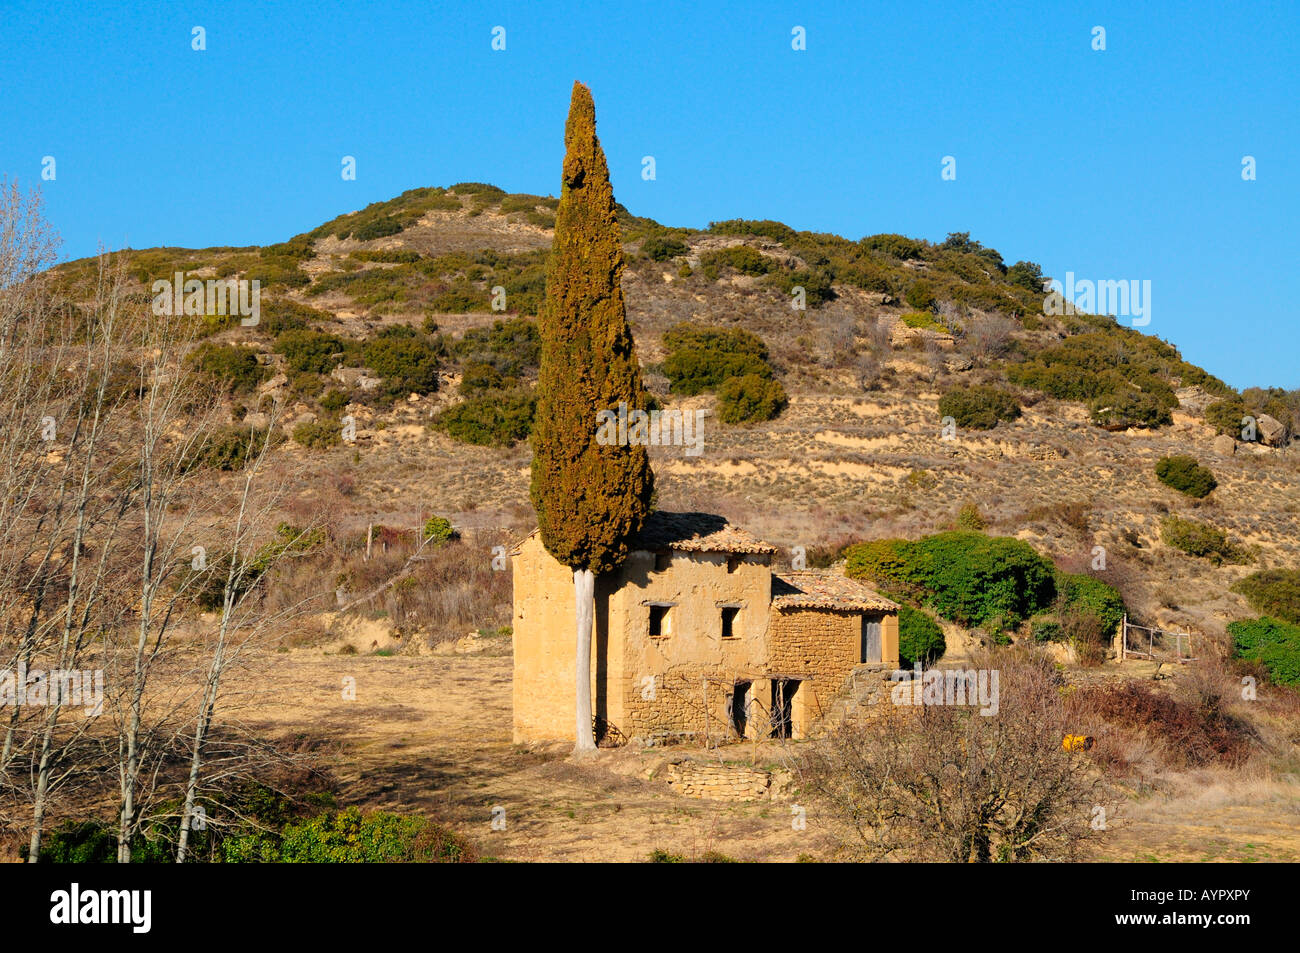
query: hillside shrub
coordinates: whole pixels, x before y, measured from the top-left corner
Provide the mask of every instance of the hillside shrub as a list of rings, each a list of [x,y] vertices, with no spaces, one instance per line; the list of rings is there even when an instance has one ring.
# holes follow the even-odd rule
[[[273,350],[284,355],[287,367],[292,371],[328,374],[337,364],[337,356],[343,352],[346,346],[344,340],[336,335],[305,328],[287,330],[277,337]]]
[[[1200,499],[1209,495],[1217,486],[1217,482],[1212,472],[1199,464],[1195,457],[1188,455],[1175,455],[1161,458],[1155,466],[1155,473],[1160,482],[1193,498]]]
[[[475,445],[505,447],[527,438],[531,432],[535,411],[536,399],[532,391],[521,389],[510,391],[497,391],[481,396],[471,397],[440,412],[431,425],[457,440]]]
[[[1086,613],[1096,618],[1100,625],[1102,637],[1108,639],[1113,636],[1127,610],[1121,594],[1112,586],[1087,574],[1077,574],[1058,571],[1055,575],[1055,585],[1057,593],[1057,612],[1062,618],[1071,613]]]
[[[1224,434],[1239,438],[1243,427],[1242,419],[1250,413],[1245,403],[1241,398],[1233,396],[1207,405],[1204,412],[1204,420],[1219,434]]]
[[[965,531],[982,532],[987,528],[987,523],[976,504],[968,501],[959,509],[955,524],[956,529]]]
[[[740,329],[701,327],[682,321],[663,334],[663,342],[668,354],[663,364],[663,372],[670,380],[670,391],[689,396],[715,390],[728,378],[755,375],[766,378],[772,376],[766,345],[756,334]]]
[[[410,325],[394,325],[385,328],[372,340],[366,343],[363,350],[364,363],[383,379],[382,393],[394,397],[409,393],[430,394],[438,389],[438,373],[443,350],[436,341]]]
[[[946,642],[941,627],[924,612],[902,604],[898,617],[900,666],[907,669],[919,663],[922,667],[927,667],[942,657],[946,649]]]
[[[786,407],[788,400],[785,390],[779,382],[757,374],[748,374],[741,377],[727,378],[718,388],[718,416],[722,422],[732,424],[754,423],[773,419]]]
[[[1232,585],[1231,591],[1245,596],[1254,608],[1265,615],[1300,626],[1300,570],[1288,569],[1267,569],[1250,574]]]
[[[1207,559],[1216,565],[1245,562],[1247,554],[1229,541],[1225,533],[1210,525],[1196,521],[1175,516],[1171,516],[1162,521],[1161,536],[1162,541],[1174,548],[1191,556]]]
[[[927,279],[919,279],[909,286],[904,297],[908,305],[917,310],[921,311],[933,309],[936,304],[936,297],[934,287]]]
[[[423,529],[424,539],[431,545],[438,546],[450,541],[455,537],[456,533],[453,526],[449,520],[441,516],[433,515],[426,520]]]
[[[774,261],[748,245],[737,245],[706,252],[700,256],[701,265],[705,275],[711,280],[716,279],[724,268],[731,268],[742,274],[752,276],[761,276],[773,271],[776,266]]]
[[[653,236],[646,239],[641,246],[641,254],[652,261],[663,262],[688,254],[690,250],[689,246],[684,242],[676,239],[660,236]]]
[[[263,379],[265,370],[259,363],[256,351],[248,347],[233,345],[218,345],[205,341],[188,356],[189,363],[205,378],[221,385],[225,393],[232,395],[252,392]]]
[[[996,427],[999,422],[1017,420],[1021,412],[1018,398],[1009,391],[990,385],[972,385],[953,388],[944,394],[939,401],[940,416],[951,416],[959,427],[977,430],[987,430]]]
[[[1265,616],[1257,619],[1236,621],[1227,626],[1228,634],[1232,637],[1238,657],[1263,664],[1268,669],[1270,677],[1274,682],[1300,688],[1300,625]]]
[[[328,449],[336,446],[340,443],[342,438],[340,421],[332,418],[325,418],[312,422],[304,422],[295,427],[292,433],[292,439],[300,445],[308,449],[319,450]]]

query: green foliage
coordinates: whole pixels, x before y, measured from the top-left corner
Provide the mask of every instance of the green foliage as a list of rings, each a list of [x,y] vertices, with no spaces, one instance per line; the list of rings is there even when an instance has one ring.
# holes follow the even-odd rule
[[[645,446],[600,445],[593,425],[598,412],[626,404],[630,410],[645,410],[648,402],[627,319],[621,280],[623,270],[622,233],[606,160],[595,131],[595,112],[589,89],[575,82],[566,127],[562,187],[546,284],[546,301],[539,324],[541,342],[530,495],[537,516],[541,540],[549,553],[566,567],[600,573],[617,567],[627,556],[629,538],[643,527],[654,495],[654,478]]]
[[[1249,413],[1244,401],[1239,397],[1234,396],[1207,405],[1204,412],[1204,416],[1206,423],[1215,429],[1216,433],[1229,435],[1239,439],[1243,426],[1242,419]]]
[[[986,624],[1011,628],[1025,618],[1049,606],[1056,595],[1053,565],[1025,542],[1007,537],[991,537],[978,533],[957,531],[928,536],[914,543],[901,540],[884,540],[855,545],[847,550],[846,575],[870,580],[891,594],[927,605],[940,615],[966,626]]]
[[[752,220],[734,219],[710,223],[709,232],[716,234],[740,237],[764,237],[781,243],[785,243],[795,238],[797,234],[794,229],[780,222],[769,220]]]
[[[1038,264],[1027,261],[1018,261],[1007,269],[1006,277],[1009,282],[1032,292],[1039,293],[1044,292],[1044,279],[1041,268]]]
[[[664,333],[663,342],[668,354],[663,365],[663,372],[670,380],[670,390],[674,393],[696,395],[706,391],[714,391],[728,378],[752,375],[771,377],[767,347],[758,336],[742,329],[703,327],[682,321]]]
[[[469,365],[474,364],[486,366],[496,373],[501,382],[493,386],[512,386],[528,374],[535,373],[540,357],[540,341],[537,322],[523,317],[497,321],[489,328],[471,328],[453,346],[453,353],[464,363],[467,377]]]
[[[298,425],[292,432],[292,439],[305,448],[319,450],[327,449],[337,446],[341,441],[341,425],[337,419],[329,418],[324,418],[314,422],[305,422]]]
[[[758,374],[748,374],[741,377],[727,378],[718,388],[718,416],[721,421],[731,424],[754,423],[773,419],[786,407],[788,400],[785,390],[779,382]]]
[[[335,335],[309,329],[292,329],[284,332],[277,337],[274,347],[275,352],[285,355],[287,368],[294,371],[327,374],[336,366],[339,354],[345,351],[346,345],[343,339]]]
[[[890,257],[902,260],[925,259],[929,248],[928,243],[896,234],[880,234],[863,238],[860,243],[864,248],[882,252]]]
[[[456,532],[450,521],[441,516],[433,515],[426,520],[423,529],[423,537],[430,544],[437,547],[455,538]]]
[[[1030,360],[1009,367],[1007,373],[1013,383],[1039,390],[1059,399],[1087,402],[1095,424],[1115,430],[1133,426],[1153,427],[1171,423],[1170,411],[1179,404],[1169,379],[1189,367],[1179,359],[1176,351],[1162,342],[1116,326],[1108,317],[1104,326],[1096,328],[1084,321],[1088,330],[1036,353]]]
[[[444,353],[441,342],[431,339],[423,332],[408,325],[395,325],[384,328],[373,340],[366,343],[363,350],[365,364],[383,378],[383,394],[391,398],[410,393],[427,394],[437,391],[440,360]]]
[[[432,423],[435,428],[462,442],[483,446],[508,447],[532,434],[537,402],[532,390],[518,389],[506,391],[492,391],[479,396],[473,396],[440,412]]]
[[[1252,606],[1265,615],[1300,625],[1300,570],[1288,569],[1266,569],[1251,574],[1238,581],[1231,587],[1231,591],[1245,596]]]
[[[221,385],[227,394],[251,393],[264,378],[264,370],[257,360],[257,351],[248,347],[232,345],[218,345],[205,341],[188,356],[189,363],[204,377]]]
[[[940,416],[951,416],[959,427],[978,430],[992,429],[1001,421],[1016,420],[1020,415],[1019,400],[1010,392],[992,385],[972,385],[954,388],[941,396],[939,403]]]
[[[1159,481],[1193,498],[1200,499],[1209,495],[1217,486],[1217,482],[1212,472],[1207,468],[1200,466],[1196,458],[1189,455],[1176,455],[1160,458],[1155,467],[1155,473]]]
[[[1247,560],[1248,554],[1229,541],[1225,533],[1207,524],[1174,516],[1162,520],[1161,538],[1166,544],[1189,555],[1209,560],[1216,565],[1224,563],[1240,563]]]
[[[246,426],[235,425],[216,429],[206,435],[196,448],[192,458],[186,462],[186,468],[208,467],[226,471],[240,470],[260,453],[268,438],[267,429],[256,430]],[[271,436],[271,447],[280,445],[284,438],[277,433]]]
[[[1088,613],[1099,621],[1101,634],[1108,638],[1113,635],[1126,612],[1125,604],[1119,591],[1104,582],[1088,575],[1057,572],[1055,578],[1057,594],[1057,613],[1064,618],[1071,614]]]
[[[1300,625],[1265,616],[1257,619],[1232,622],[1227,627],[1228,634],[1232,637],[1238,657],[1261,663],[1268,669],[1270,677],[1274,682],[1300,688]]]
[[[955,523],[956,529],[964,531],[981,532],[987,528],[987,522],[974,502],[969,502],[962,505],[958,513]]]
[[[118,836],[115,826],[96,820],[75,821],[69,820],[43,834],[39,862],[44,863],[67,864],[104,864],[117,862]],[[136,832],[131,841],[133,863],[168,863],[174,861],[175,845],[160,837],[149,838],[142,832]],[[19,847],[21,857],[25,862],[27,855],[27,844]]]
[[[776,269],[770,276],[771,283],[786,295],[791,295],[797,286],[804,289],[806,307],[815,309],[836,298],[833,288],[831,275],[823,269],[805,270]]]
[[[453,196],[446,195],[444,190],[436,187],[410,189],[390,200],[373,203],[359,211],[340,216],[320,226],[305,237],[313,239],[322,238],[331,234],[340,239],[354,238],[364,240],[397,233],[414,224],[427,212],[435,209],[454,210],[461,208],[461,202]]]
[[[277,337],[287,331],[307,329],[313,322],[333,320],[333,316],[330,312],[319,310],[287,298],[276,298],[262,303],[259,323],[255,329],[272,337]]]
[[[1047,618],[1036,618],[1033,622],[1031,628],[1031,634],[1035,641],[1042,642],[1060,642],[1065,640],[1064,631],[1059,621]]]
[[[230,862],[295,863],[449,863],[473,861],[474,855],[469,845],[451,831],[424,818],[381,812],[363,814],[355,806],[336,813],[326,813],[309,820],[287,824],[281,833],[255,833],[227,839],[225,843],[225,861]]]
[[[712,280],[719,276],[723,268],[731,268],[745,275],[756,276],[766,275],[777,267],[774,261],[748,245],[737,245],[706,252],[700,256],[701,267],[707,277]]]
[[[345,408],[350,401],[347,393],[337,389],[331,389],[320,398],[319,404],[322,410],[330,414],[336,414]]]
[[[924,612],[902,604],[899,610],[898,622],[899,630],[899,652],[900,666],[907,668],[919,663],[924,668],[941,658],[946,650],[946,642],[941,627]]]
[[[640,250],[642,255],[652,261],[663,262],[689,254],[690,248],[684,241],[662,236],[652,236],[644,240]]]
[[[905,294],[905,300],[912,308],[920,310],[930,310],[937,304],[934,287],[931,282],[925,279],[918,279],[909,286]]]
[[[949,329],[939,322],[933,313],[928,311],[916,311],[905,313],[901,318],[902,323],[909,328],[923,329],[946,333]]]
[[[374,262],[394,264],[407,264],[420,261],[422,257],[419,252],[409,249],[358,249],[351,252],[348,257],[361,262]]]

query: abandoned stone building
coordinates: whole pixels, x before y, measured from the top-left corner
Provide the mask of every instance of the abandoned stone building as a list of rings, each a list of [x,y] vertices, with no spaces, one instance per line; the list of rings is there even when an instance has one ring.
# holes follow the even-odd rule
[[[630,556],[619,569],[596,579],[593,641],[593,710],[598,738],[608,742],[658,743],[667,740],[722,740],[771,736],[804,737],[861,668],[892,669],[898,666],[897,605],[842,574],[826,571],[773,572],[771,565],[776,548],[710,514],[655,512],[632,544]],[[536,530],[513,549],[514,740],[572,740],[575,711],[575,611],[572,572],[547,553]]]

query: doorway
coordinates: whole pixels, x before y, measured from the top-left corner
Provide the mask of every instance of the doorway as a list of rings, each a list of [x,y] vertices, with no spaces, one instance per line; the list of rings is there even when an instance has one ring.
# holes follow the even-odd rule
[[[748,722],[752,683],[748,681],[737,681],[734,686],[732,694],[729,700],[731,724],[740,738],[745,737]]]
[[[771,737],[784,739],[792,737],[793,721],[793,701],[801,683],[795,679],[773,679],[771,686],[771,698],[772,726]]]

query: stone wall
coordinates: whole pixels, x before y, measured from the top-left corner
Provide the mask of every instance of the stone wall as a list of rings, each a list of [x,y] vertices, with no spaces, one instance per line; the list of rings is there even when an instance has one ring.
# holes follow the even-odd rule
[[[781,771],[774,774],[766,770],[741,764],[698,761],[688,759],[670,762],[665,773],[666,782],[674,792],[684,796],[716,800],[749,801],[764,799],[782,799],[785,795],[791,780],[788,772]]]

